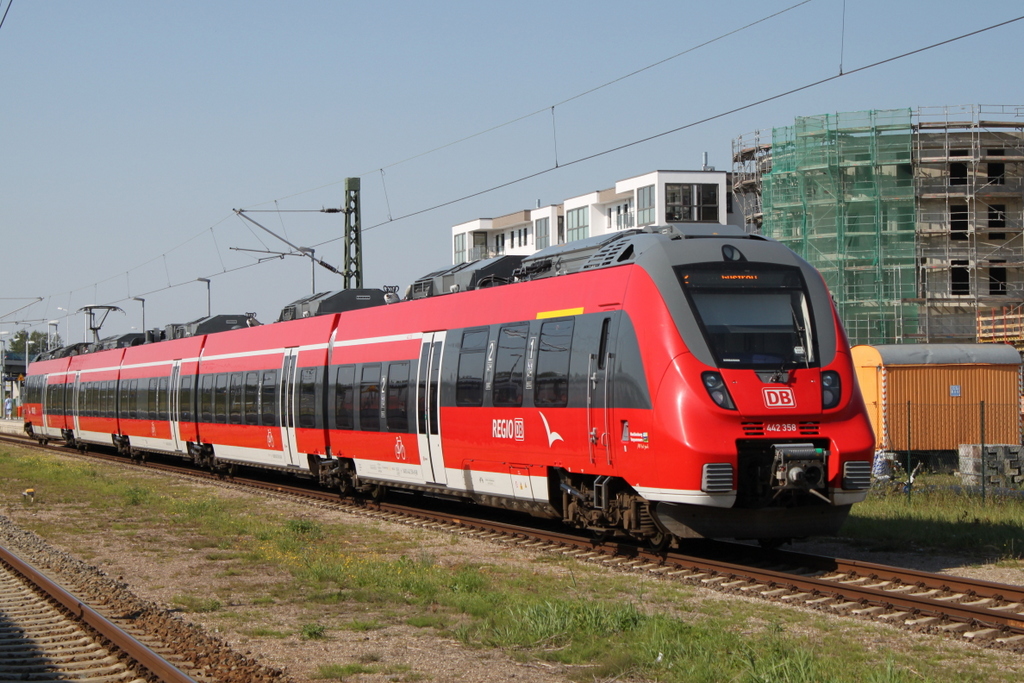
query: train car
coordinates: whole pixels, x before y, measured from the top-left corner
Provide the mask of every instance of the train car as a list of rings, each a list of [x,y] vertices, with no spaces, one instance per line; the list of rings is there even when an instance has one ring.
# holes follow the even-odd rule
[[[627,231],[546,249],[517,263],[509,278],[477,277],[495,264],[464,264],[416,284],[408,300],[192,338],[198,354],[171,353],[170,341],[146,345],[149,361],[131,364],[126,350],[118,394],[121,432],[130,432],[130,365],[179,368],[145,380],[157,394],[148,429],[179,436],[159,443],[131,440],[132,448],[171,450],[214,468],[246,464],[317,478],[325,486],[383,495],[390,487],[467,500],[563,520],[572,526],[664,543],[673,538],[701,537],[776,540],[834,533],[869,486],[873,436],[854,377],[848,343],[821,277],[812,267],[779,243],[718,224]],[[32,364],[30,375],[51,373]]]

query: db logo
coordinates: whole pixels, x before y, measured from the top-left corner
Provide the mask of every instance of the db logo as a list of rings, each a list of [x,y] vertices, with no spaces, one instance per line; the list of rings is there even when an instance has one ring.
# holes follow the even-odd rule
[[[772,409],[787,408],[796,408],[795,394],[791,388],[763,388],[762,391],[766,408]]]

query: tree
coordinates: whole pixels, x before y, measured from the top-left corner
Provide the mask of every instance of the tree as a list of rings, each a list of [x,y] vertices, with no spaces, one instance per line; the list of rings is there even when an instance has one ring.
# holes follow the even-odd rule
[[[50,346],[48,336],[46,332],[38,331],[33,331],[27,334],[25,330],[18,330],[8,344],[8,349],[10,353],[15,354],[22,358],[25,358],[26,345],[26,337],[28,341],[28,357],[31,358],[38,354],[51,348],[61,347],[62,341],[58,335],[54,335],[53,347]]]

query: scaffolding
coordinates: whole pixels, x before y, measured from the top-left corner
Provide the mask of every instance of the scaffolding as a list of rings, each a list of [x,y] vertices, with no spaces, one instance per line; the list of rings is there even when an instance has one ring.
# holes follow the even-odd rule
[[[917,307],[904,302],[915,296],[915,232],[911,113],[910,109],[832,114],[796,118],[794,126],[772,129],[771,170],[762,179],[763,232],[787,245],[814,265],[824,277],[835,298],[839,314],[853,343],[876,344],[902,340],[918,332]]]
[[[738,138],[733,143],[733,192],[750,230],[757,230],[788,245],[822,272],[853,343],[1013,341],[1011,333],[1002,339],[991,336],[1007,326],[986,324],[985,319],[1024,302],[1024,108],[983,105],[851,112],[797,118],[792,126],[772,129],[770,137],[761,131]]]

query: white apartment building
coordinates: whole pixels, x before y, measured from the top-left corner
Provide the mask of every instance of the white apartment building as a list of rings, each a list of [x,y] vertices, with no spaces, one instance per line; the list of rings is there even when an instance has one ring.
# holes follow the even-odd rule
[[[659,170],[618,181],[613,188],[593,192],[566,199],[560,204],[522,210],[495,218],[480,218],[452,227],[453,263],[457,264],[500,255],[528,255],[547,247],[632,228],[673,223],[707,222],[743,226],[743,217],[733,213],[728,173],[714,170],[680,171]]]

